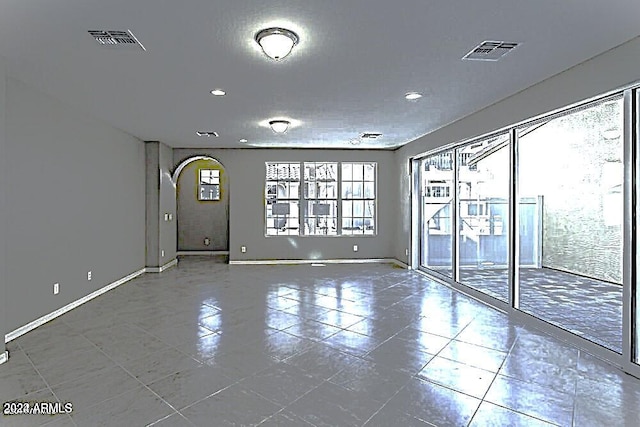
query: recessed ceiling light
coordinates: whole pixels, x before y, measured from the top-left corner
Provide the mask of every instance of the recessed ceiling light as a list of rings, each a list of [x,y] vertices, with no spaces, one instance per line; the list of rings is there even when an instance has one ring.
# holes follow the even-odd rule
[[[244,139],[240,139],[239,142],[242,143],[247,143],[248,141],[249,140],[242,138]]]
[[[361,140],[357,138],[354,138],[349,141],[352,145],[356,145],[360,144]]]
[[[196,131],[196,135],[200,137],[219,137],[219,135],[217,132],[213,131]]]
[[[211,94],[215,96],[222,96],[226,95],[226,92],[224,90],[220,89],[215,89],[211,91]]]
[[[285,58],[299,41],[297,34],[289,30],[282,28],[275,27],[262,30],[257,33],[255,37],[256,42],[260,45],[264,53],[269,57],[277,61]]]
[[[408,100],[416,100],[422,97],[423,96],[421,93],[417,92],[409,92],[405,94],[405,98]]]
[[[269,120],[269,125],[274,132],[280,134],[284,134],[288,129],[290,125],[290,122],[286,120],[271,120],[270,122]]]

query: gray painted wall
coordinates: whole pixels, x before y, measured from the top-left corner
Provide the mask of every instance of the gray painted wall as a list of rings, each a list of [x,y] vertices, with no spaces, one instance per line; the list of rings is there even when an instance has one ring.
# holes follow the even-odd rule
[[[175,214],[176,202],[175,187],[171,179],[172,149],[164,144],[159,142],[150,141],[145,143],[145,157],[146,217],[146,255],[145,259],[146,267],[160,267],[176,258],[176,221]],[[166,216],[171,215],[171,219]]]
[[[640,80],[640,36],[630,41],[568,70],[449,125],[435,131],[395,151],[395,162],[398,173],[394,187],[398,195],[397,217],[396,230],[393,244],[395,257],[403,260],[405,248],[409,246],[411,225],[411,207],[409,177],[409,158],[440,147],[487,133],[601,94]]]
[[[6,82],[4,58],[0,56],[0,339],[0,354],[4,353],[5,349],[4,335],[4,331],[6,331],[5,314],[7,308],[6,291],[8,285],[6,271],[6,261],[7,241],[6,236],[8,211],[5,196],[5,188],[7,180],[5,160],[7,156],[6,150],[5,127],[5,84]]]
[[[6,233],[7,257],[6,323],[2,332],[7,333],[144,267],[145,255],[145,171],[144,146],[142,142],[42,93],[17,79],[8,77],[6,91],[6,150],[2,156],[6,163],[2,184],[7,192],[2,217],[8,216],[9,226]],[[52,290],[54,282],[60,282],[60,293],[54,296]],[[87,281],[87,270],[92,270],[93,280]]]
[[[177,187],[177,207],[178,251],[228,251],[229,198],[228,181],[223,165],[218,162],[211,160],[202,159],[191,163],[183,169],[178,178]],[[199,175],[199,169],[220,169],[220,181],[221,185],[220,200],[212,201],[198,201]],[[205,237],[210,238],[210,243],[207,247],[204,242]]]
[[[393,256],[393,242],[397,218],[395,184],[397,176],[393,160],[394,154],[389,151],[355,150],[296,150],[274,149],[174,149],[174,168],[183,160],[195,155],[208,155],[217,159],[224,165],[229,178],[230,210],[230,227],[229,240],[230,260],[309,259],[389,258]],[[319,237],[279,236],[265,237],[264,212],[265,162],[270,161],[374,161],[378,162],[378,234],[374,237]],[[240,250],[241,245],[247,246],[247,252],[243,254]],[[353,252],[353,244],[359,245],[359,252]]]

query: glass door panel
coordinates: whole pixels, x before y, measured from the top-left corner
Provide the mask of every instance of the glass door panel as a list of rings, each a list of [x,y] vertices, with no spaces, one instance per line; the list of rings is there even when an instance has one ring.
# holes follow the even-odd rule
[[[520,260],[519,270],[520,308],[524,311],[617,352],[622,353],[622,286],[623,216],[624,208],[622,187],[624,178],[623,155],[623,100],[619,97],[571,111],[559,117],[518,130],[518,168]]]
[[[454,184],[454,151],[445,152],[422,159],[421,166],[421,221],[420,258],[421,266],[438,272],[453,279],[453,219],[452,214],[453,210]]]
[[[470,144],[457,150],[459,199],[458,203],[459,247],[460,282],[500,300],[508,302],[509,287],[508,270],[509,167],[510,155],[509,148],[510,136],[506,133],[498,136]]]

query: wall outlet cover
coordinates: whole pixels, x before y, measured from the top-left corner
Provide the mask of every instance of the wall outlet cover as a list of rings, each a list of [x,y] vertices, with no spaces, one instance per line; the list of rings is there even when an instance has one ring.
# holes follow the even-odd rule
[[[358,245],[353,245],[353,251],[356,252],[357,252],[359,248],[358,249]]]
[[[55,283],[53,286],[53,294],[56,295],[59,293],[59,283]]]
[[[241,251],[242,253],[246,253],[247,249],[246,246],[241,246]]]

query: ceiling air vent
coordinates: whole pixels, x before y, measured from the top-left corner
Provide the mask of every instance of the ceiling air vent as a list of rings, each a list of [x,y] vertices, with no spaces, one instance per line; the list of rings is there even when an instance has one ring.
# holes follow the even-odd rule
[[[123,31],[119,30],[88,30],[89,34],[91,34],[100,45],[108,47],[115,47],[119,48],[124,47],[138,47],[146,51],[144,47],[137,39],[130,30]]]
[[[496,61],[500,59],[515,48],[521,44],[519,43],[508,42],[500,41],[484,41],[473,49],[462,58],[464,60]]]
[[[381,138],[383,134],[379,133],[364,133],[359,137],[363,140],[376,140]]]
[[[219,137],[219,135],[217,132],[213,131],[196,131],[196,135],[200,137]]]

